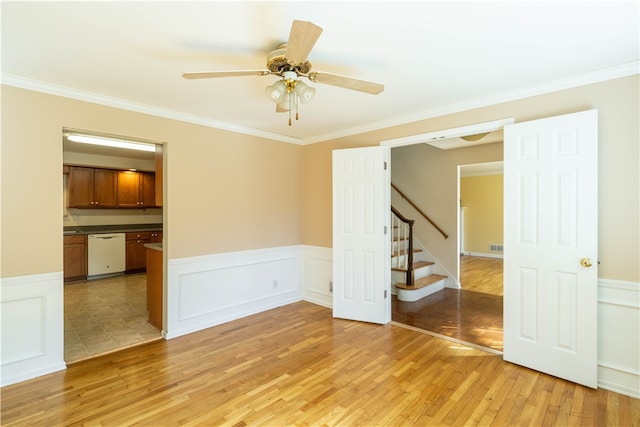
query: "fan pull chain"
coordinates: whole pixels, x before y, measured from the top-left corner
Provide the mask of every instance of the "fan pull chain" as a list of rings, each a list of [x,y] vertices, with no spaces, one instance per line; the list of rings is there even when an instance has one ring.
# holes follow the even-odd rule
[[[292,102],[292,98],[294,94],[293,92],[290,92],[290,95],[288,100],[289,102],[289,112],[288,110],[289,118],[288,125],[290,126],[292,125],[291,112],[292,107],[291,102]]]

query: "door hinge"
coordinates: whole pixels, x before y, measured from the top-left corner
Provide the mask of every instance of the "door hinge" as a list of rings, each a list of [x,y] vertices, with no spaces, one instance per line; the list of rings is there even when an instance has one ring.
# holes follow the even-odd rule
[[[387,299],[388,291],[386,290],[384,290],[384,299]]]
[[[386,236],[387,232],[387,226],[384,226],[384,233]]]
[[[386,161],[382,162],[384,163],[384,170],[387,170],[387,162]]]

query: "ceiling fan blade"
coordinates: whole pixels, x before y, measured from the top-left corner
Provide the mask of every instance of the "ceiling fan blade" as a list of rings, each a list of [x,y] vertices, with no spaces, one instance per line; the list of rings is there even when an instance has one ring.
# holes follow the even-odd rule
[[[307,58],[323,30],[322,28],[308,21],[304,21],[294,20],[292,24],[289,37],[286,48],[285,57],[290,63],[297,64],[303,63]]]
[[[271,74],[271,72],[267,70],[242,70],[240,71],[222,71],[200,72],[194,72],[184,73],[183,77],[187,79],[196,79],[213,78],[224,77],[247,76],[263,76]]]
[[[321,72],[310,72],[308,77],[311,81],[363,92],[375,95],[381,93],[384,89],[384,85],[377,83],[365,81],[339,75]]]

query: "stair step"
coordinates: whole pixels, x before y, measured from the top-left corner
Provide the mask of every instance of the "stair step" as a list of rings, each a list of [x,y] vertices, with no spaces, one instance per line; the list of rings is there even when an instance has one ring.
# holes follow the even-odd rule
[[[434,264],[433,262],[425,261],[418,261],[413,263],[413,267],[414,271],[420,268],[426,267],[430,266]],[[394,267],[393,266],[392,271],[398,271],[405,272],[408,270],[405,268],[398,267]]]
[[[415,290],[423,288],[439,281],[447,278],[447,276],[434,274],[415,280],[413,287],[408,286],[404,283],[396,283],[395,286],[397,288],[407,290]]]
[[[396,251],[392,253],[391,257],[403,256],[407,255],[407,251]],[[422,249],[415,249],[414,248],[413,253],[417,253],[422,252]]]

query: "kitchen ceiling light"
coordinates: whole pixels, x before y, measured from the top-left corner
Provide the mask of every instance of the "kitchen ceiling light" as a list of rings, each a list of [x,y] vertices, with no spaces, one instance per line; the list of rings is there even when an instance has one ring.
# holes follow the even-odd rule
[[[155,152],[155,144],[151,144],[129,141],[100,137],[86,135],[70,134],[67,139],[74,142],[98,145],[119,148],[143,151],[151,152]]]

